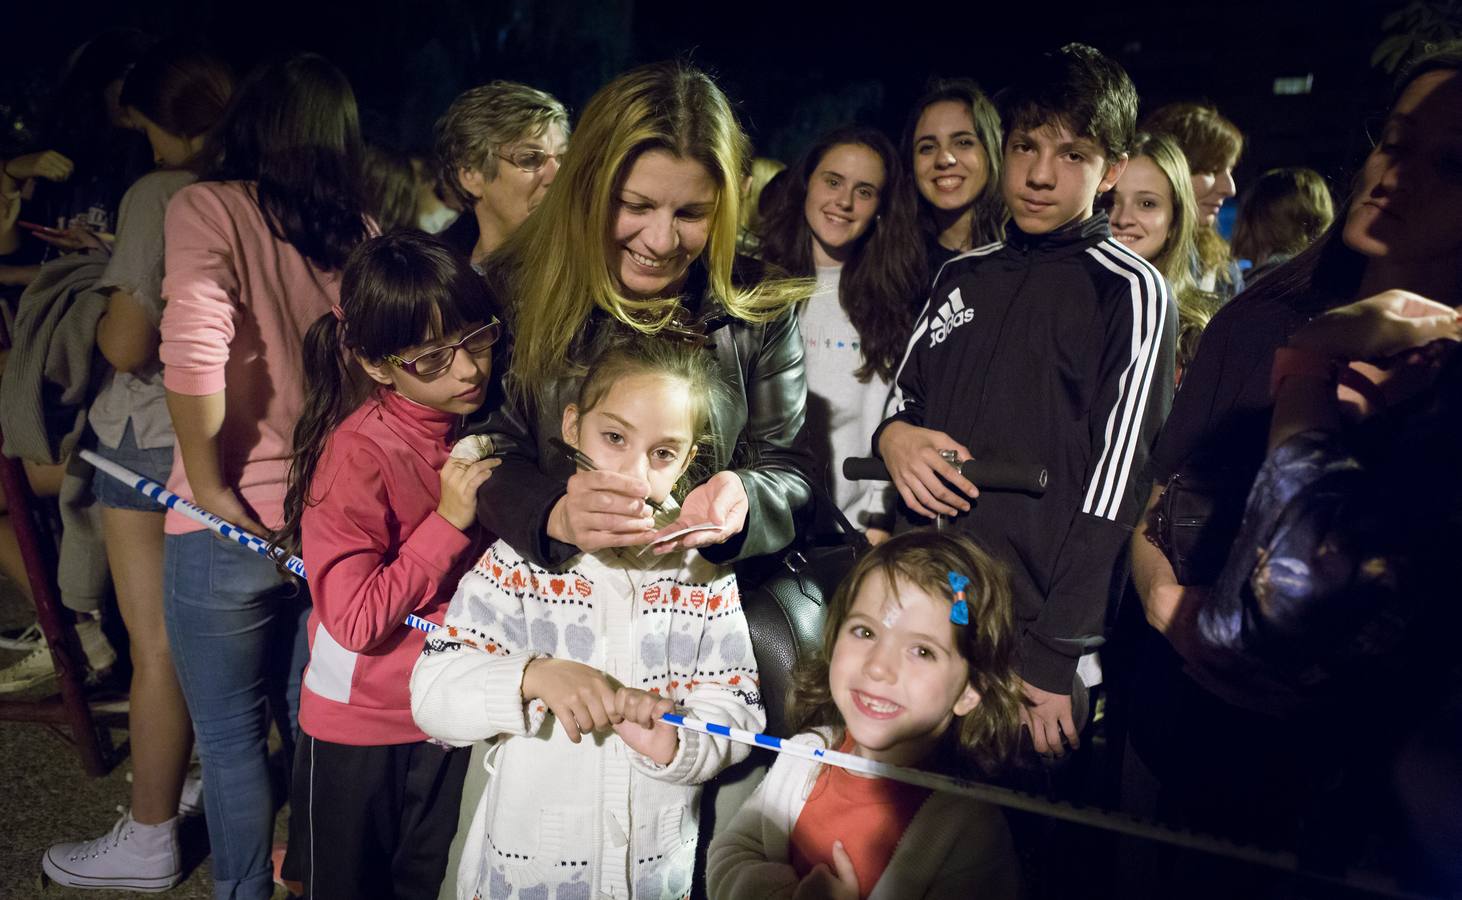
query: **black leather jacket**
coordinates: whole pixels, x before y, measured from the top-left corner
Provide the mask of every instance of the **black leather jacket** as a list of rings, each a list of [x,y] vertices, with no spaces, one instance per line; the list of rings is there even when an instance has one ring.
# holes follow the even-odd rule
[[[780,551],[796,537],[798,512],[810,502],[810,473],[816,469],[804,434],[806,395],[802,341],[792,309],[770,323],[753,324],[727,316],[716,299],[708,295],[703,267],[696,266],[687,285],[685,306],[694,317],[711,316],[705,329],[729,391],[712,410],[712,427],[716,440],[706,472],[733,471],[740,477],[750,502],[744,531],[722,544],[701,548],[702,555],[715,562],[728,563]],[[482,524],[535,564],[554,568],[578,553],[578,548],[547,537],[547,518],[576,467],[545,443],[560,433],[563,408],[577,399],[581,377],[559,377],[544,395],[552,399],[539,409],[531,397],[508,400],[470,431],[490,434],[502,463],[478,492],[478,516]],[[585,355],[609,318],[597,309],[586,327]]]

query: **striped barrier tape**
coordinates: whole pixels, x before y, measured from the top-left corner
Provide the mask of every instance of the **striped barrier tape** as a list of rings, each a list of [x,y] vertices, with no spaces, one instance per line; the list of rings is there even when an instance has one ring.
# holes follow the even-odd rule
[[[1104,830],[1289,872],[1316,880],[1367,890],[1405,900],[1422,900],[1422,895],[1405,892],[1388,879],[1354,873],[1346,878],[1303,870],[1294,853],[1261,849],[1207,834],[1176,829],[1108,810],[1082,808],[1005,788],[925,771],[888,764],[847,753],[786,740],[779,737],[668,713],[661,720],[683,730],[693,731],[837,767],[863,775],[889,779]],[[81,450],[80,457],[107,475],[127,484],[160,504],[208,527],[216,533],[268,558],[277,559],[283,554],[271,552],[267,541],[198,507],[163,486],[88,450]],[[403,624],[429,634],[440,626],[415,615],[408,615]],[[307,581],[303,560],[294,555],[284,559],[284,568]]]

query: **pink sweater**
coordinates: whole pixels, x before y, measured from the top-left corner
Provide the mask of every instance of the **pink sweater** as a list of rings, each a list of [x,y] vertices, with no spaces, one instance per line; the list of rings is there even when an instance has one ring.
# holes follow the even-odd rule
[[[307,506],[302,519],[303,555],[314,605],[307,626],[311,652],[301,692],[300,728],[313,737],[335,743],[374,746],[426,740],[411,718],[409,689],[411,670],[422,652],[425,634],[401,623],[409,612],[440,624],[459,581],[485,545],[481,529],[473,525],[465,535],[435,512],[440,496],[440,470],[448,458],[459,418],[406,400],[392,390],[381,389],[329,436],[310,489],[315,505]]]
[[[167,390],[198,397],[225,392],[227,413],[219,439],[222,470],[226,481],[261,523],[273,529],[282,524],[282,506],[292,448],[292,431],[303,404],[302,341],[307,328],[338,301],[339,274],[320,271],[288,243],[273,236],[247,182],[206,182],[181,188],[170,202],[165,219],[166,252],[160,353]],[[167,488],[186,498],[193,497],[177,450]],[[169,510],[165,530],[174,535],[200,530],[204,527]]]

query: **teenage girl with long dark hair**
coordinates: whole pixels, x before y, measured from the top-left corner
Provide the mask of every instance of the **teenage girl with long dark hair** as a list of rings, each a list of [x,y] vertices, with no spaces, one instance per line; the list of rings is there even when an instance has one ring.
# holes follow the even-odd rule
[[[807,373],[809,432],[829,478],[835,503],[852,522],[880,537],[890,528],[894,499],[891,489],[843,480],[839,471],[843,457],[868,455],[872,433],[883,419],[893,374],[906,345],[916,305],[925,296],[925,261],[915,225],[915,194],[894,146],[879,130],[865,127],[848,127],[832,131],[817,141],[791,175],[790,187],[764,224],[763,258],[794,275],[817,278],[817,290],[798,311]]]
[[[167,210],[161,358],[178,448],[168,488],[224,519],[262,535],[281,524],[294,427],[304,408],[302,353],[305,331],[338,301],[340,270],[351,250],[369,234],[356,189],[361,145],[354,94],[343,74],[320,56],[304,55],[261,67],[244,80],[210,145],[204,179],[179,191]],[[216,897],[264,899],[272,893],[270,857],[274,810],[267,756],[270,711],[291,752],[305,642],[301,623],[308,606],[272,562],[234,543],[221,541],[197,524],[170,510],[165,524],[165,614],[173,657],[194,724],[202,764]]]

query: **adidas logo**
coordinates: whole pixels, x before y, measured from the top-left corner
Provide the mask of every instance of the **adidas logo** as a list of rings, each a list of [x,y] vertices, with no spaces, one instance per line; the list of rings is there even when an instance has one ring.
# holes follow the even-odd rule
[[[930,322],[930,348],[934,347],[943,342],[955,328],[967,323],[973,319],[973,310],[966,308],[962,300],[960,289],[956,287],[949,295],[947,300],[939,306]]]

